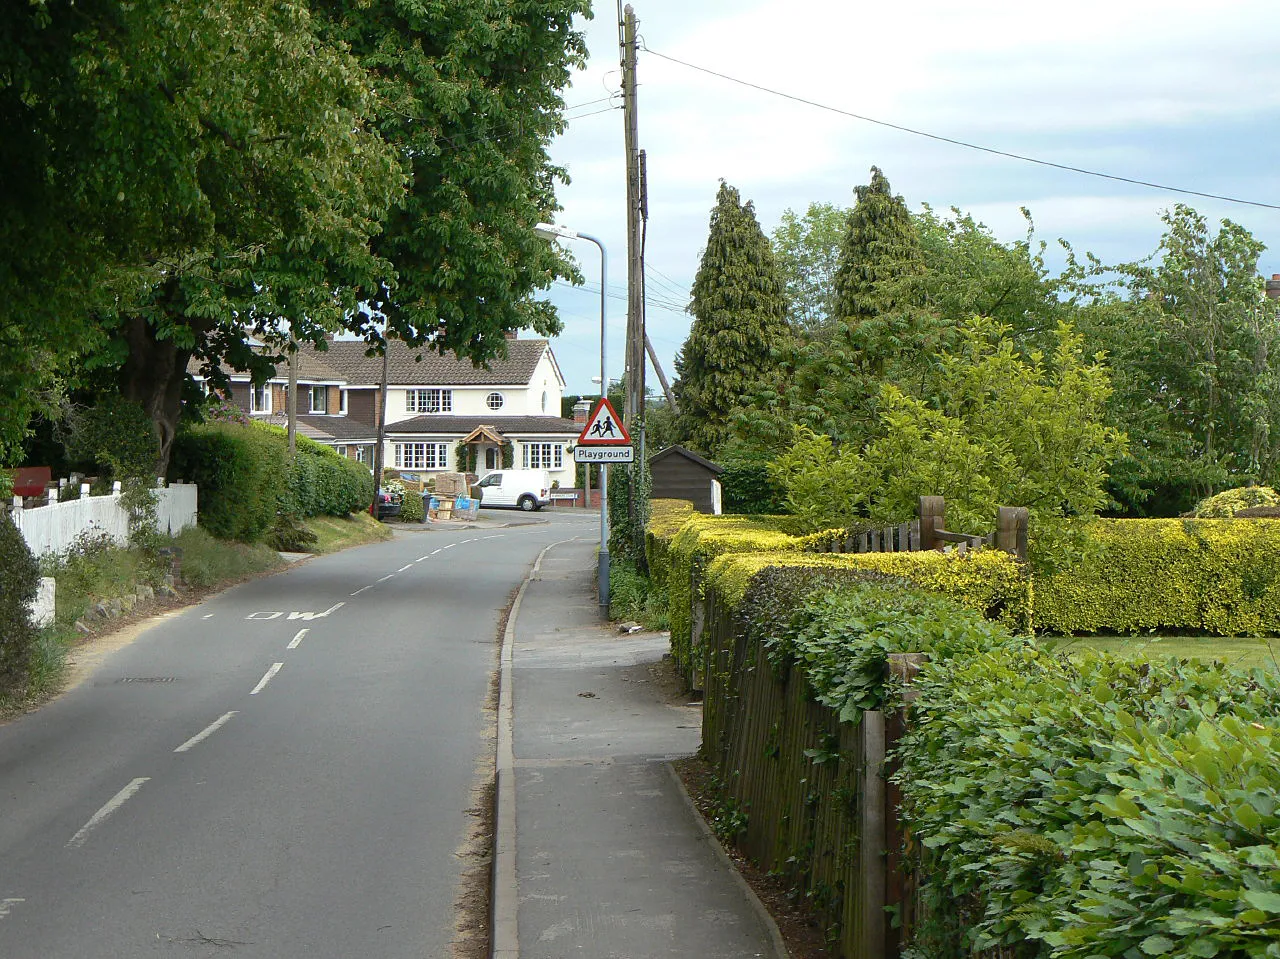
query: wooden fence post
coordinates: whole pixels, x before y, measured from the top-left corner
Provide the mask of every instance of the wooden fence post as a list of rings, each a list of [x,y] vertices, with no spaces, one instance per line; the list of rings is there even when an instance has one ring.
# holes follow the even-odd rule
[[[1015,556],[1020,561],[1025,562],[1027,558],[1029,509],[1022,507],[998,507],[995,547]]]
[[[885,905],[897,908],[897,923],[886,925],[884,952],[886,959],[896,959],[900,955],[904,936],[911,933],[914,921],[915,891],[908,874],[905,850],[909,837],[901,818],[901,788],[892,780],[898,763],[890,761],[885,768],[885,821],[884,825],[885,869]],[[924,653],[892,653],[887,656],[886,670],[889,677],[903,683],[902,707],[887,715],[885,730],[885,752],[890,754],[907,731],[907,707],[919,696],[912,684],[929,655]]]
[[[886,959],[886,877],[885,841],[887,820],[884,768],[886,742],[884,713],[877,710],[862,713],[863,767],[861,773],[859,813],[859,850],[861,946],[858,959]]]
[[[935,535],[937,531],[945,528],[945,505],[944,498],[940,496],[920,496],[919,501],[920,533],[920,550],[931,550],[939,548],[941,544]]]

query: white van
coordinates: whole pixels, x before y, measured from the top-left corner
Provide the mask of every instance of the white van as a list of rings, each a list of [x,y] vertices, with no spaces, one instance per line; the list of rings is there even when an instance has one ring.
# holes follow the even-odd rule
[[[550,503],[551,482],[548,470],[519,470],[513,469],[490,472],[478,483],[481,507],[518,507],[525,511],[539,510]]]

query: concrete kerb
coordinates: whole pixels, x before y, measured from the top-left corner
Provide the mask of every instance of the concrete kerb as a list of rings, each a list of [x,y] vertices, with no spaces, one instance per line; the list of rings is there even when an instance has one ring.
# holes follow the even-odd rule
[[[772,915],[740,873],[736,865],[727,853],[688,793],[679,775],[671,763],[664,763],[665,767],[689,813],[707,844],[737,887],[769,935],[775,959],[789,959],[790,955],[780,931]]]
[[[491,959],[519,959],[518,925],[518,888],[516,864],[516,800],[515,787],[513,679],[512,673],[513,651],[518,613],[528,585],[539,572],[544,557],[553,548],[579,539],[575,537],[547,545],[539,554],[531,570],[519,587],[504,629],[499,664],[500,689],[497,724],[495,829],[493,867],[493,896],[491,918]]]

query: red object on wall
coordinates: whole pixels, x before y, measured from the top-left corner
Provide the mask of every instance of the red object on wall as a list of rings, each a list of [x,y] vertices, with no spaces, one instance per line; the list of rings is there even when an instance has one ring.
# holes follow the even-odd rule
[[[51,468],[46,466],[22,467],[10,471],[13,479],[13,494],[21,496],[36,496],[44,493],[48,484],[52,482]]]

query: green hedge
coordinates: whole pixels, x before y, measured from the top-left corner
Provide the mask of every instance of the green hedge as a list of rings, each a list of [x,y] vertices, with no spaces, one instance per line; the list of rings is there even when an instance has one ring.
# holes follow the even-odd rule
[[[37,632],[31,622],[29,605],[37,594],[40,576],[39,565],[7,511],[0,510],[0,692],[18,691],[25,685],[28,664]]]
[[[1125,633],[1162,630],[1222,635],[1273,634],[1280,630],[1280,520],[1141,519],[1137,520],[1098,520],[1090,526],[1090,548],[1084,560],[1073,567],[1035,579],[1033,604],[1036,628],[1063,634],[1103,632]]]
[[[904,818],[920,851],[921,916],[911,951],[935,959],[959,959],[999,946],[1019,946],[1017,955],[1083,958],[1097,956],[1280,956],[1280,685],[1273,674],[1244,676],[1217,665],[1127,663],[1102,657],[1069,660],[1026,646],[925,667],[918,682],[912,727],[898,749]]]
[[[169,475],[199,484],[199,524],[220,538],[252,542],[261,539],[274,525],[278,514],[306,517],[321,515],[344,516],[367,507],[373,496],[372,478],[366,467],[304,437],[297,437],[297,456],[290,463],[285,430],[269,425],[210,422],[187,428],[175,439]]]

